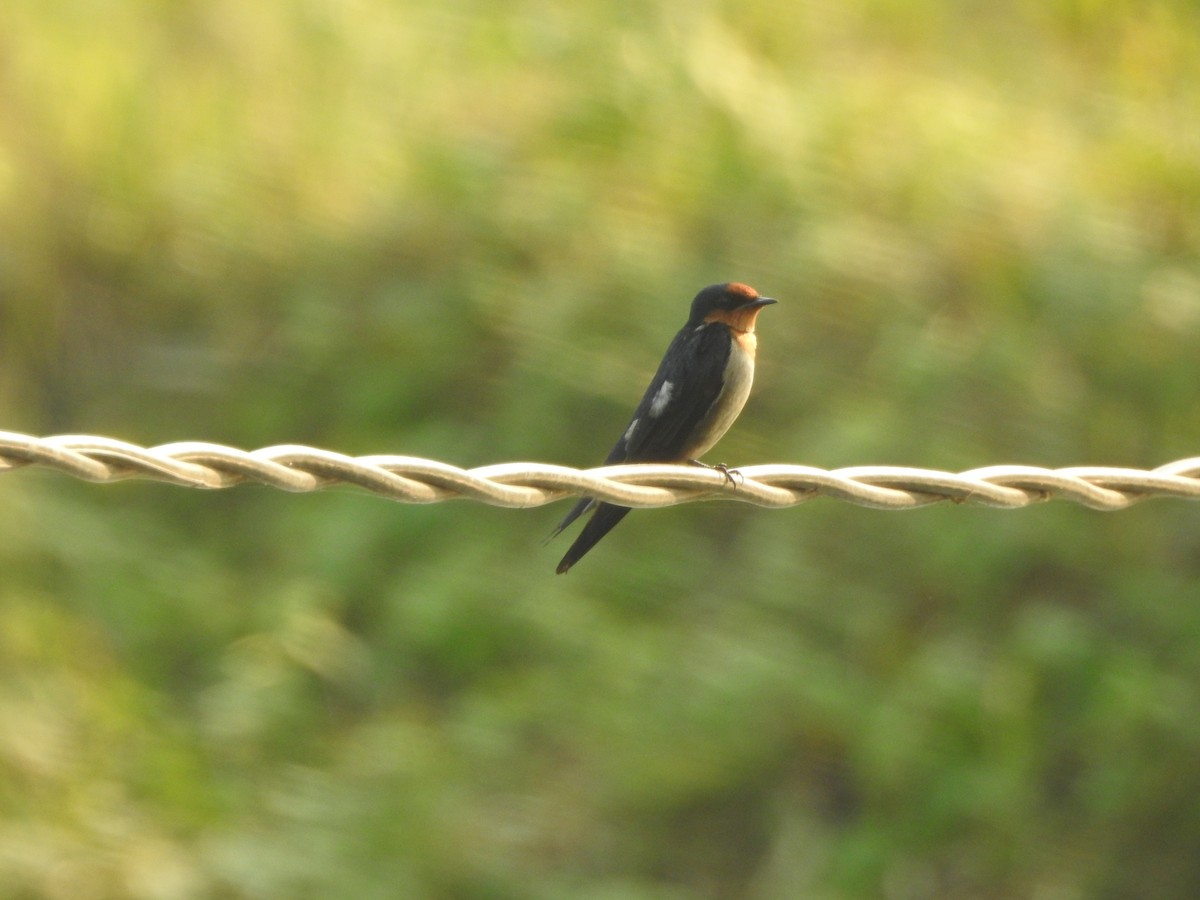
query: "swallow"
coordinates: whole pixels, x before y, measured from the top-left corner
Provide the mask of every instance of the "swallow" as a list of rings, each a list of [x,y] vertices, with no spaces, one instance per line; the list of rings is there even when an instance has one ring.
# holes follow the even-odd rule
[[[675,336],[625,431],[605,460],[605,465],[648,462],[705,464],[698,460],[724,435],[744,407],[752,386],[757,342],[755,332],[756,317],[765,306],[778,302],[741,283],[732,282],[705,287],[693,299],[688,320]],[[549,537],[555,537],[590,508],[595,511],[557,566],[557,574],[565,573],[630,512],[629,508],[585,497],[576,504]]]

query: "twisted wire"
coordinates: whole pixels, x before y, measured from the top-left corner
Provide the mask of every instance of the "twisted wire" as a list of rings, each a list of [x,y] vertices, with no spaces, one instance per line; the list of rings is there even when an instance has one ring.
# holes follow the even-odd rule
[[[687,465],[649,464],[611,466],[582,470],[549,464],[518,462],[463,469],[438,461],[398,455],[350,456],[300,445],[282,445],[247,451],[205,442],[179,442],[147,448],[106,437],[79,435],[37,437],[0,431],[0,473],[28,466],[49,468],[80,479],[104,483],[137,478],[214,490],[252,482],[294,492],[314,491],[346,484],[401,503],[432,503],[461,498],[509,508],[535,507],[573,496],[589,496],[628,507],[649,508],[715,498],[736,500],[766,507],[789,507],[823,496],[877,509],[910,509],[946,500],[1002,508],[1018,508],[1055,498],[1100,510],[1119,510],[1152,496],[1200,500],[1200,457],[1179,460],[1151,470],[1087,466],[1051,469],[1020,465],[998,465],[957,473],[892,466],[864,466],[830,470],[790,464],[751,465],[730,472]]]

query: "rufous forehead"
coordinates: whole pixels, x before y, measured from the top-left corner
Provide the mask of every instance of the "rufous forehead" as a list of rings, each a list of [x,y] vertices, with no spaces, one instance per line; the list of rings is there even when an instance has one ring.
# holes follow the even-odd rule
[[[729,283],[727,289],[728,293],[744,296],[748,299],[756,299],[759,295],[757,291],[751,287],[743,283]]]

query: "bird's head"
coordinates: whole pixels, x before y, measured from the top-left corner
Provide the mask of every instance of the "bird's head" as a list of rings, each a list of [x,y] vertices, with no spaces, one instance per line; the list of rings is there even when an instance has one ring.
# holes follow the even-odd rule
[[[689,324],[698,325],[707,322],[719,321],[739,331],[753,331],[755,319],[763,307],[776,303],[775,299],[761,296],[755,289],[743,283],[732,282],[707,286],[698,293],[692,302]]]

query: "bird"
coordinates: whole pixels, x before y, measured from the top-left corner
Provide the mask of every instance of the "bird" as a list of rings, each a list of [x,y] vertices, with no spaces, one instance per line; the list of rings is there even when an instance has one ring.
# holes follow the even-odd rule
[[[699,459],[724,435],[744,407],[752,386],[757,342],[754,325],[761,310],[777,301],[743,283],[731,282],[707,286],[694,296],[686,324],[675,335],[626,429],[605,460],[605,465],[651,462],[704,464]],[[585,497],[579,500],[548,538],[554,538],[590,508],[595,511],[557,566],[556,573],[564,574],[631,511],[625,507]],[[714,467],[730,474],[723,465]]]

